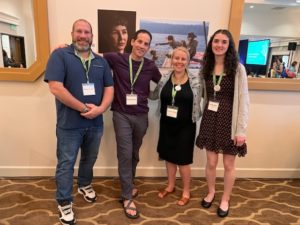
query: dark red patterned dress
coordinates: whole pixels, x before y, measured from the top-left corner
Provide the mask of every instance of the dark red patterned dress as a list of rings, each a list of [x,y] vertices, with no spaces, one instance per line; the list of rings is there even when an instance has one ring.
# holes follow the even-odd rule
[[[209,151],[213,151],[217,153],[229,154],[232,155],[245,156],[247,152],[247,148],[246,144],[239,147],[235,146],[233,141],[231,138],[232,114],[234,90],[234,77],[227,76],[223,76],[220,86],[221,86],[221,90],[216,93],[216,99],[219,103],[218,111],[216,112],[208,110],[208,106],[209,100],[214,98],[213,82],[212,75],[209,78],[205,80],[208,100],[206,105],[204,111],[200,126],[199,134],[196,141],[196,145],[201,149],[205,149]]]

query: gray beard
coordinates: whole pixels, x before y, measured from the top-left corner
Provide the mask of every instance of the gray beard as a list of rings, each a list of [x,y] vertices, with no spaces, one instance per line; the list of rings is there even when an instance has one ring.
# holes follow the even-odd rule
[[[80,45],[80,47],[75,43],[77,42],[73,42],[74,48],[79,52],[87,52],[91,50],[91,45],[89,45],[85,47],[81,47]]]

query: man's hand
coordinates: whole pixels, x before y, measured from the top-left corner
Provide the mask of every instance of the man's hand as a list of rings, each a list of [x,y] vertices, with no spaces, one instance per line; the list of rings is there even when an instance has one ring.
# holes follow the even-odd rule
[[[85,105],[88,107],[88,111],[84,113],[84,112],[81,113],[81,117],[82,116],[88,119],[93,119],[95,118],[104,112],[104,110],[99,106],[97,106],[93,104],[86,103]]]
[[[60,44],[56,46],[55,46],[53,50],[52,51],[52,52],[57,49],[64,48],[70,46],[67,44]]]

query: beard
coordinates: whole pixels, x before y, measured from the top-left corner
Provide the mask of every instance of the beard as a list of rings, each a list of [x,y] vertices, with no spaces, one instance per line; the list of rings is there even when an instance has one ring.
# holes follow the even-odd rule
[[[73,38],[72,42],[74,46],[75,49],[79,52],[86,52],[91,50],[92,41],[90,40],[84,39],[78,40],[74,40]],[[78,43],[81,41],[86,41],[87,44],[83,45]]]

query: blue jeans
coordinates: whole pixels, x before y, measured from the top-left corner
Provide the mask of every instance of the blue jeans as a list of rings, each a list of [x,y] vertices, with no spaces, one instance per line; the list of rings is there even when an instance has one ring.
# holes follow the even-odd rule
[[[103,127],[95,127],[91,128],[74,129],[70,130],[58,128],[56,129],[57,141],[57,161],[58,159],[56,170],[56,185],[57,187],[56,198],[58,202],[63,201],[73,201],[72,193],[73,189],[73,181],[74,165],[75,165],[79,149],[81,149],[81,156],[79,165],[78,178],[78,186],[80,187],[89,185],[92,181],[93,175],[93,167],[96,161],[99,150],[100,143],[103,132]]]

